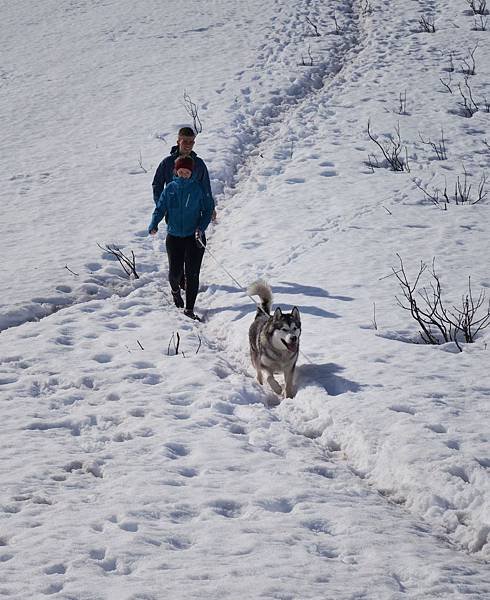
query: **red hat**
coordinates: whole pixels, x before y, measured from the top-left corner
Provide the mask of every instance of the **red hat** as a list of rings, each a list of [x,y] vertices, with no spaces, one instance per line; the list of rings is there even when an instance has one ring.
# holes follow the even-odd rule
[[[182,156],[176,159],[174,166],[174,171],[176,172],[180,169],[182,168],[190,170],[192,172],[194,165],[194,160],[190,157],[188,157]]]

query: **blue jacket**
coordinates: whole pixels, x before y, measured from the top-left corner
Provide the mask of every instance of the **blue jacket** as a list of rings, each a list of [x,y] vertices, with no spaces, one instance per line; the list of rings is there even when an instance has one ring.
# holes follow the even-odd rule
[[[159,200],[164,187],[173,181],[174,173],[174,165],[176,160],[179,156],[179,150],[177,145],[171,148],[170,155],[163,159],[156,170],[152,185],[153,189],[153,198],[156,205]],[[207,193],[213,202],[209,174],[206,166],[203,160],[197,156],[195,152],[191,152],[190,155],[194,162],[193,174],[197,182],[201,184],[205,193]]]
[[[193,173],[191,178],[187,179],[175,176],[172,182],[167,185],[162,192],[152,216],[148,231],[158,230],[158,225],[166,214],[168,218],[167,230],[169,234],[178,237],[187,237],[193,235],[197,228],[204,233],[210,222],[214,208],[212,197],[205,193],[200,183],[196,181]]]

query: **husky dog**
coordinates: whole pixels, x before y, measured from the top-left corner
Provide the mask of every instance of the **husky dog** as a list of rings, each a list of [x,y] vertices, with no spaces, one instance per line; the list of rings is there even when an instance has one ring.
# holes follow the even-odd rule
[[[272,302],[272,292],[270,287],[265,281],[259,280],[250,285],[247,291],[249,295],[259,295],[261,302],[254,320],[249,329],[249,340],[252,363],[257,372],[257,380],[262,386],[263,382],[263,371],[266,371],[266,380],[276,394],[281,395],[283,391],[281,386],[274,377],[274,373],[283,373],[285,381],[284,396],[290,398],[294,397],[295,393],[294,384],[294,373],[299,351],[299,340],[301,332],[300,314],[298,308],[294,307],[290,313],[283,313],[279,307],[275,309],[274,315],[270,314]]]

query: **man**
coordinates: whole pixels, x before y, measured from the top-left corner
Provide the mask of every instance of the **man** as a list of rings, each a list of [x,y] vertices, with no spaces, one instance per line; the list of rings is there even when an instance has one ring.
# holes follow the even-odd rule
[[[163,159],[156,170],[152,185],[153,189],[153,197],[155,205],[157,205],[163,190],[166,186],[172,182],[175,174],[174,169],[176,160],[181,157],[185,158],[190,157],[193,161],[193,177],[201,186],[206,197],[206,202],[214,207],[214,201],[212,194],[208,170],[203,160],[197,156],[193,150],[196,135],[193,129],[189,127],[182,127],[178,133],[177,144],[171,148],[170,155]],[[181,289],[186,289],[186,276],[183,272],[180,284]],[[216,220],[216,212],[213,208],[212,220]],[[168,224],[168,218],[165,214],[165,220]]]
[[[193,149],[196,135],[192,128],[188,127],[182,127],[178,133],[177,144],[171,148],[170,155],[163,159],[157,169],[152,183],[153,191],[153,198],[156,205],[165,186],[172,182],[174,175],[174,169],[175,161],[180,157],[191,157],[194,162],[193,174],[195,178],[201,185],[205,194],[209,195],[209,200],[214,204],[210,183],[209,174],[206,166],[203,160],[197,156]],[[215,218],[215,214],[213,214],[213,219]]]

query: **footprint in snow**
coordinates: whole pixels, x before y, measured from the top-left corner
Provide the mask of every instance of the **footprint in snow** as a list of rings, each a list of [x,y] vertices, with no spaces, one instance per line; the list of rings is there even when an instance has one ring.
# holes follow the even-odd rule
[[[197,469],[189,467],[184,467],[177,470],[177,471],[180,475],[184,477],[191,478],[195,477],[199,475],[199,471]]]
[[[112,359],[112,355],[108,353],[101,353],[93,356],[92,359],[93,360],[101,364],[111,363]]]
[[[10,553],[0,553],[0,563],[3,563],[7,562],[13,558],[14,558],[14,555]]]
[[[103,266],[99,263],[95,262],[89,262],[84,265],[87,270],[91,272],[95,272],[101,269],[102,267]]]
[[[55,563],[45,568],[44,573],[49,575],[58,574],[65,574],[66,572],[66,566],[62,563]]]
[[[314,546],[314,552],[318,555],[325,558],[333,559],[338,558],[339,554],[336,550],[332,548],[328,545],[320,543]]]
[[[180,551],[189,549],[192,545],[191,539],[181,536],[176,536],[167,539],[166,541],[170,550]]]
[[[448,469],[448,473],[449,473],[455,477],[457,477],[466,483],[470,483],[470,480],[464,468],[459,466],[453,466]]]
[[[244,427],[241,426],[236,424],[232,424],[229,428],[230,433],[238,435],[244,435],[247,433]]]
[[[389,409],[395,412],[406,413],[411,415],[415,415],[415,410],[412,408],[408,406],[404,405],[393,405],[389,407]]]
[[[1,375],[0,376],[0,386],[3,385],[8,385],[17,382],[19,378],[15,375],[9,375],[3,374]]]
[[[63,588],[63,583],[52,583],[42,590],[43,595],[53,595],[59,593]]]
[[[242,512],[242,505],[234,501],[230,500],[215,500],[207,505],[217,514],[226,518],[237,518],[241,516]],[[280,512],[286,512],[285,510]]]
[[[175,394],[170,398],[166,401],[170,404],[176,406],[188,406],[192,404],[192,400],[188,394],[186,393],[183,393],[179,394]]]
[[[74,345],[74,342],[72,338],[68,336],[65,336],[61,335],[54,339],[54,342],[59,345],[70,347]]]
[[[448,440],[445,444],[449,449],[458,450],[460,450],[460,443],[455,440]]]
[[[218,401],[213,404],[213,409],[215,409],[218,413],[226,415],[233,415],[235,408],[233,405],[228,402]]]
[[[137,361],[133,363],[132,364],[133,367],[139,369],[147,369],[156,368],[156,366],[152,363],[145,361]]]
[[[285,498],[271,498],[273,499],[268,499],[258,502],[258,506],[260,506],[265,510],[269,512],[290,513],[294,507],[294,503],[289,500]]]
[[[119,432],[112,437],[112,440],[119,443],[129,441],[133,439],[133,436],[128,432]]]
[[[321,519],[312,519],[302,523],[303,527],[304,527],[315,533],[331,534],[332,533],[330,524],[326,521]]]
[[[129,410],[128,413],[129,415],[135,417],[140,418],[145,416],[145,412],[143,408],[138,408],[140,407]]]
[[[101,568],[106,572],[111,572],[116,571],[117,567],[117,560],[113,558],[108,559],[101,562],[100,563]]]
[[[189,413],[181,411],[171,411],[167,414],[169,414],[174,418],[178,420],[186,420],[190,418],[191,416]]]
[[[106,549],[104,548],[99,548],[95,549],[92,549],[89,553],[89,557],[93,560],[98,560],[96,561],[102,560],[105,558],[106,554]]]
[[[178,443],[169,443],[164,445],[166,449],[166,456],[173,460],[189,455],[190,452],[188,448],[182,444]]]
[[[230,370],[227,369],[219,365],[217,366],[216,366],[212,369],[215,374],[221,379],[223,379],[227,378],[230,374]]]
[[[124,530],[125,531],[133,533],[138,531],[139,527],[138,523],[133,521],[123,521],[123,522],[119,524],[120,529]]]
[[[447,433],[447,429],[441,424],[434,424],[430,425],[426,425],[426,428],[434,432],[435,433],[441,434],[443,433]]]
[[[183,505],[178,505],[169,513],[169,517],[170,521],[176,524],[180,524],[185,523],[189,521],[198,516],[198,512],[189,506]]]

